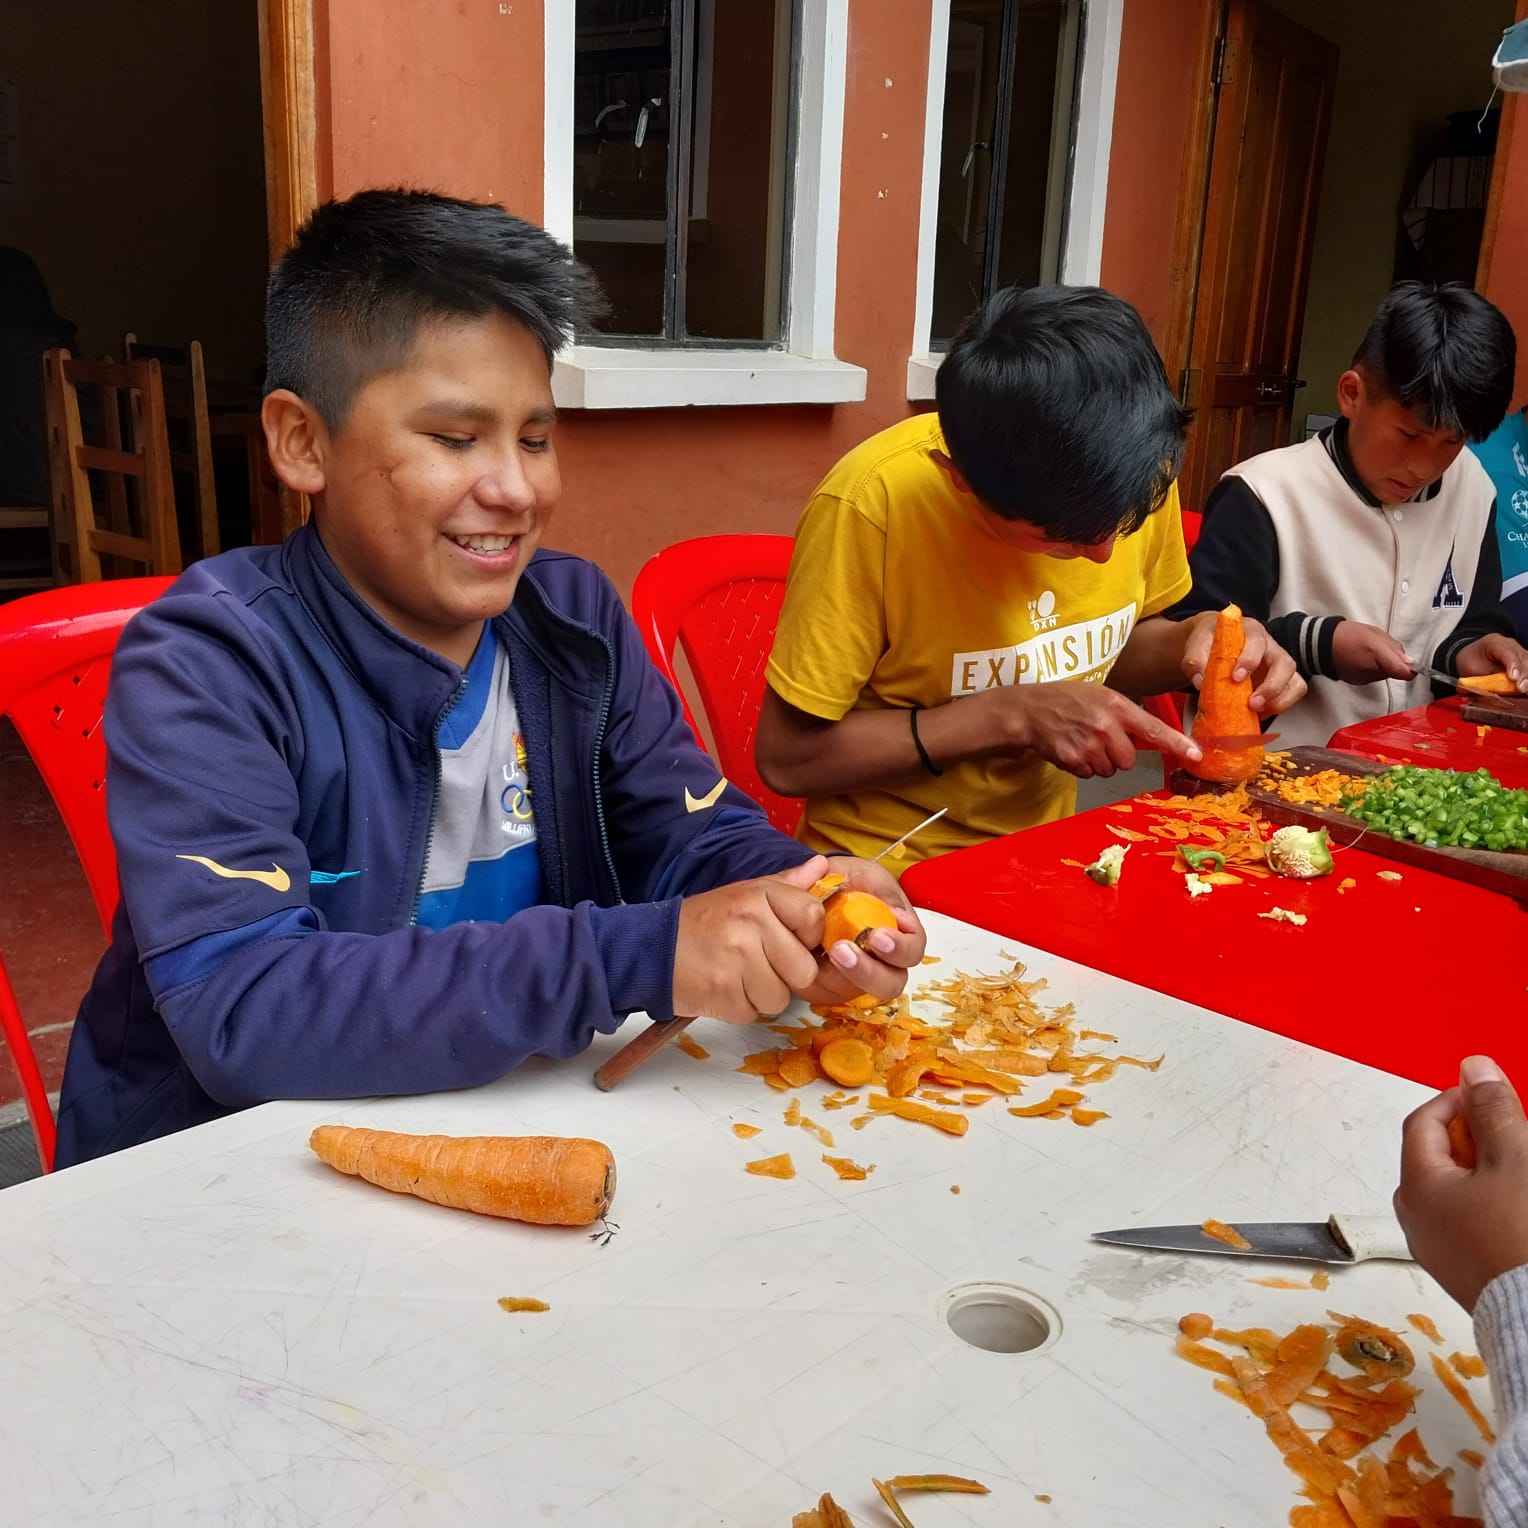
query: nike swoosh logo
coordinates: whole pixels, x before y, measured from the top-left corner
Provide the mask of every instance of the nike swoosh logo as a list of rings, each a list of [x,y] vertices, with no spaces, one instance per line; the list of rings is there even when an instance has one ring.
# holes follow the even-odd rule
[[[230,869],[209,858],[201,856],[180,854],[176,858],[201,864],[221,878],[251,880],[266,886],[278,893],[285,893],[290,887],[291,883],[288,872],[273,863],[272,871]]]
[[[692,814],[706,809],[714,805],[722,795],[729,782],[724,777],[717,782],[716,786],[702,797],[696,798],[687,787],[684,791],[686,811]]]

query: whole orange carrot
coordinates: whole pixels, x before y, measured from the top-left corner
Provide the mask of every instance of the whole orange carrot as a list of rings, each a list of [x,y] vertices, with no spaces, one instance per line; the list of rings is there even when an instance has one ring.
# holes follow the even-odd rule
[[[1257,735],[1262,721],[1249,705],[1253,689],[1250,677],[1237,681],[1231,678],[1240,660],[1245,640],[1243,612],[1233,603],[1219,613],[1197,703],[1192,735],[1197,738]],[[1261,745],[1248,748],[1228,749],[1205,747],[1201,761],[1183,766],[1199,779],[1222,783],[1240,783],[1256,778],[1264,759]]]
[[[324,1124],[311,1133],[309,1146],[327,1165],[395,1192],[408,1194],[445,1206],[537,1224],[588,1225],[606,1214],[615,1193],[616,1171],[613,1155],[603,1143],[583,1138],[416,1135]]]

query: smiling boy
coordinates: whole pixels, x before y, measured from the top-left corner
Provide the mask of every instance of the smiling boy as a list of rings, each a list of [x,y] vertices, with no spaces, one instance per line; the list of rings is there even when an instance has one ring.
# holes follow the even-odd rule
[[[900,924],[863,953],[846,943],[819,957],[822,911],[807,889],[826,863],[775,829],[699,750],[608,581],[582,559],[537,549],[560,496],[550,359],[592,300],[586,274],[554,239],[495,208],[422,193],[372,190],[320,209],[273,272],[267,299],[266,443],[280,480],[313,498],[314,520],[279,547],[243,549],[197,564],[127,626],[114,662],[106,714],[109,813],[123,890],[111,941],[74,1028],[61,1099],[57,1163],[74,1163],[268,1099],[424,1092],[492,1081],[530,1055],[569,1056],[637,1010],[748,1021],[800,996],[830,1002],[859,989],[890,997],[923,953],[923,933],[886,872],[866,867],[855,878],[900,904]]]
[[[1427,702],[1436,687],[1414,672],[1418,664],[1465,677],[1504,671],[1528,694],[1528,653],[1512,638],[1512,624],[1500,601],[1502,582],[1492,480],[1464,444],[1485,439],[1500,423],[1512,391],[1516,350],[1512,329],[1497,308],[1467,288],[1405,283],[1386,297],[1337,388],[1342,419],[1310,440],[1253,457],[1229,469],[1208,499],[1202,532],[1190,558],[1194,589],[1171,613],[1186,617],[1233,601],[1260,620],[1296,658],[1310,691],[1279,723],[1284,744],[1325,744],[1336,729]]]

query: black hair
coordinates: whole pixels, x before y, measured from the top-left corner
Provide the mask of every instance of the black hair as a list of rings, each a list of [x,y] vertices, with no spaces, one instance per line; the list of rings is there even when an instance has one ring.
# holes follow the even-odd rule
[[[1134,531],[1163,503],[1181,462],[1189,417],[1168,383],[1163,363],[1139,314],[1126,301],[1096,287],[1048,285],[999,290],[963,323],[936,375],[936,402],[949,455],[979,501],[1002,519],[1031,522],[1053,540],[1091,545]]]
[[[1452,283],[1436,286],[1414,281],[1397,285],[1383,301],[1354,356],[1353,365],[1379,397],[1388,398],[1415,412],[1428,429],[1446,429],[1470,441],[1481,441],[1499,426],[1512,399],[1516,360],[1516,340],[1508,320],[1493,304],[1463,285]]]
[[[357,392],[371,378],[404,364],[422,324],[502,313],[525,326],[541,344],[549,364],[572,330],[596,316],[602,304],[593,277],[565,246],[543,230],[510,215],[500,207],[418,190],[372,189],[318,207],[271,272],[266,299],[267,392],[288,388],[316,409],[331,429],[341,425]]]

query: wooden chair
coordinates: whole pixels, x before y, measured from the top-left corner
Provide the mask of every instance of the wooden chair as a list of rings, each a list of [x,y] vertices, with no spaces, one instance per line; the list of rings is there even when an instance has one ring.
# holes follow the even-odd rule
[[[192,483],[201,557],[213,556],[221,550],[212,449],[213,425],[209,416],[205,365],[201,343],[192,339],[185,347],[140,343],[133,331],[124,335],[124,361],[153,360],[160,364],[166,419],[174,422],[179,440],[172,436],[170,458],[173,470],[186,474]]]
[[[178,574],[182,566],[160,366],[154,359],[123,363],[73,360],[66,349],[46,350],[43,359],[54,533],[55,582],[95,582],[103,579],[101,556],[137,566],[152,577]],[[80,388],[93,388],[98,398],[103,444],[86,443],[79,397]],[[99,481],[105,500],[107,525],[99,525],[92,475]],[[124,415],[129,422],[126,446],[122,426]]]
[[[29,549],[13,558],[8,554],[0,565],[0,594],[18,593],[46,588],[53,584],[54,578],[50,563],[45,563],[40,555],[35,559],[28,554]],[[51,532],[51,515],[47,507],[20,506],[0,507],[0,535],[11,532]],[[36,541],[40,539],[34,535],[29,539]]]

